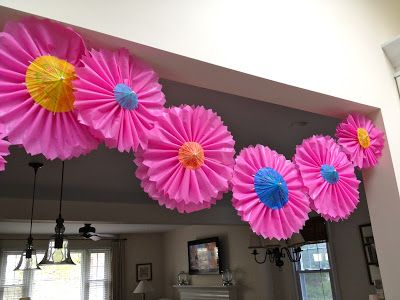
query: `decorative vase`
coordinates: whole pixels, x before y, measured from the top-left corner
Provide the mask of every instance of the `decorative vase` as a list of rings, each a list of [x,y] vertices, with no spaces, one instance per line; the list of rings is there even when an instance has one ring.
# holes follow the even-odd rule
[[[177,281],[178,285],[182,286],[183,285],[189,285],[189,277],[187,273],[183,271],[182,271],[178,273],[177,277]]]
[[[231,269],[226,269],[221,273],[222,279],[222,285],[225,286],[232,286],[233,284],[233,273],[229,270]]]

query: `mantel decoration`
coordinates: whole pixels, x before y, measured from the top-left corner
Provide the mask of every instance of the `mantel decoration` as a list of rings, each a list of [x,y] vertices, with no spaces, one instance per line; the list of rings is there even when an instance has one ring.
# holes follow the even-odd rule
[[[304,225],[310,211],[309,201],[303,190],[304,188],[300,177],[294,164],[283,156],[272,150],[266,146],[258,145],[254,147],[250,146],[242,150],[237,158],[232,183],[233,198],[232,202],[241,217],[243,221],[249,222],[253,232],[266,238],[287,239],[294,233],[298,233]]]
[[[153,70],[146,66],[138,59],[130,55],[126,48],[113,52],[106,50],[92,50],[82,58],[83,67],[77,67],[78,80],[74,81],[75,93],[76,98],[75,105],[78,114],[78,118],[81,123],[89,126],[97,137],[105,141],[106,145],[111,148],[117,148],[121,151],[137,150],[138,146],[144,147],[148,131],[153,128],[155,120],[159,117],[164,109],[165,98],[161,90],[161,86],[158,82],[158,76]]]
[[[228,267],[221,272],[222,285],[225,286],[232,286],[233,284],[233,273]]]
[[[355,209],[359,201],[359,191],[358,193],[359,181],[356,177],[354,167],[340,147],[330,136],[314,136],[304,140],[302,144],[296,147],[296,152],[294,161],[297,165],[311,201],[311,207],[320,214],[327,220],[336,221],[347,218]]]
[[[177,276],[177,284],[181,286],[189,285],[189,274],[183,271],[180,271]]]
[[[201,106],[196,107],[184,106],[170,108],[159,118],[153,130],[149,133],[147,146],[143,153],[143,158],[135,161],[138,165],[137,177],[142,178],[142,186],[149,195],[159,201],[159,204],[172,209],[176,208],[180,212],[190,212],[209,207],[222,197],[222,193],[229,191],[229,183],[232,176],[234,161],[234,140],[219,116],[212,111]],[[147,174],[141,174],[145,167]]]
[[[32,155],[41,153],[48,159],[69,159],[87,153],[96,148],[98,143],[85,126],[79,123],[73,110],[74,99],[72,85],[72,81],[76,78],[75,70],[86,47],[81,37],[71,29],[50,20],[41,20],[34,18],[27,18],[17,22],[9,22],[5,25],[4,32],[0,32],[0,71],[2,75],[0,79],[0,126],[4,126],[4,132],[12,144],[23,145],[26,151]]]
[[[377,164],[379,158],[382,154],[382,150],[384,146],[384,133],[374,125],[371,120],[360,114],[350,114],[346,119],[339,124],[336,130],[336,137],[338,138],[338,142],[354,164],[361,169],[373,167]]]
[[[4,157],[8,156],[10,154],[9,149],[10,143],[6,140],[5,139],[5,134],[0,132],[0,171],[4,171],[5,167],[5,165],[7,162]]]

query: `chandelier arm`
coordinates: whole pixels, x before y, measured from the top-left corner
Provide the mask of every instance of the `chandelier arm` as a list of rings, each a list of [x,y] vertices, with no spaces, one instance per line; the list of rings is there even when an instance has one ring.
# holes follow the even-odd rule
[[[264,259],[259,261],[257,258],[257,255],[261,253],[257,253],[259,252],[255,249],[252,253],[254,256],[254,260],[259,264],[263,264],[264,262],[265,264],[268,254],[266,249],[265,254]]]
[[[276,262],[275,261],[275,257],[273,251],[272,251],[268,249],[267,251],[268,251],[269,262],[272,263]]]
[[[286,251],[288,257],[291,262],[299,262],[301,258],[301,248],[300,251],[297,251],[297,248],[292,251],[288,248],[287,247],[283,247],[281,251],[285,250],[285,253]]]

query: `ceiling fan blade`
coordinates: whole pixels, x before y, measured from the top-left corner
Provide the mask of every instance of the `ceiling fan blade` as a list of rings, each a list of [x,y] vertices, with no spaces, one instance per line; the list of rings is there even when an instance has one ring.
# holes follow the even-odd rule
[[[96,235],[92,235],[91,234],[90,239],[94,241],[98,241],[102,239],[100,236]]]
[[[113,234],[104,234],[100,233],[95,235],[105,238],[117,238],[117,235]]]

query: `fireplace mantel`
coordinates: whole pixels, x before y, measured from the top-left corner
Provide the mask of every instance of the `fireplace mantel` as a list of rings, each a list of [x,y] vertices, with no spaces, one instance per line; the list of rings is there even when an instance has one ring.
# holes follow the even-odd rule
[[[173,287],[177,289],[179,294],[179,300],[217,300],[221,299],[226,300],[237,300],[236,290],[236,286],[211,286],[189,285],[180,286],[175,284]]]

